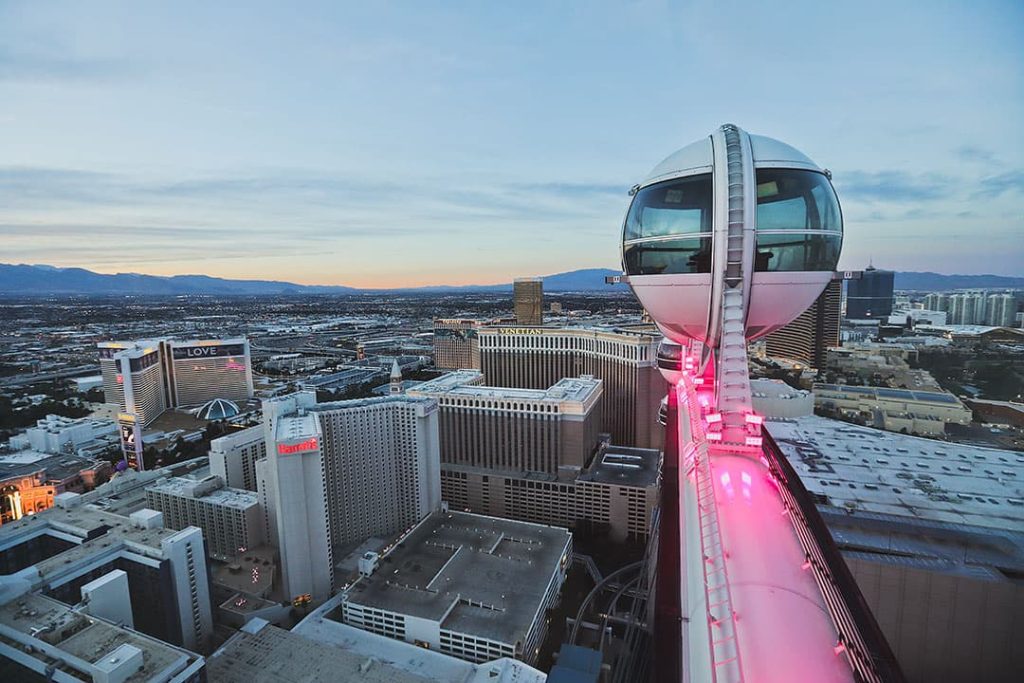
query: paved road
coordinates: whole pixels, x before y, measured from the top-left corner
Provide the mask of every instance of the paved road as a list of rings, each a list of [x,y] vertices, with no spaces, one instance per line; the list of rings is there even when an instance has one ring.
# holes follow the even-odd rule
[[[18,386],[56,379],[101,373],[99,367],[95,365],[83,365],[59,371],[22,374],[0,379],[0,386]]]

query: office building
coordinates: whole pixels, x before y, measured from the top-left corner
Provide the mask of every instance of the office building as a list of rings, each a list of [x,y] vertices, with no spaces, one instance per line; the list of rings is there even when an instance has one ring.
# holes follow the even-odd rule
[[[467,370],[455,372],[416,386],[408,394],[436,400],[439,409],[441,463],[465,465],[503,472],[535,472],[572,478],[588,462],[599,442],[603,382],[590,376],[561,379],[545,390],[479,386],[482,376],[478,371]]]
[[[86,607],[78,608],[37,593],[18,593],[3,591],[0,600],[0,660],[0,667],[7,681],[55,681],[65,683],[92,681],[96,683],[140,683],[146,681],[166,681],[170,683],[199,683],[206,680],[204,658],[196,653],[87,613]]]
[[[1024,506],[1019,483],[1024,474],[1024,457],[1020,452],[992,449],[895,434],[814,416],[767,421],[765,425],[813,498],[863,595],[910,682],[949,681],[1015,681],[1024,665],[1024,653],[1018,645],[1024,633],[1024,586],[1016,579],[1024,570]]]
[[[482,325],[481,321],[468,319],[439,319],[434,321],[433,334],[434,366],[440,369],[480,369],[480,350],[478,334]]]
[[[329,596],[333,577],[334,547],[361,543],[368,538],[393,535],[409,527],[440,506],[440,474],[436,401],[402,395],[318,404],[312,391],[264,401],[264,427],[268,445],[266,458],[256,463],[260,500],[266,510],[271,543],[279,548],[288,597],[310,593],[318,601]]]
[[[489,386],[546,389],[565,377],[577,377],[585,373],[603,381],[603,401],[601,431],[611,433],[613,443],[644,448],[661,448],[663,432],[656,424],[659,404],[667,391],[667,385],[656,367],[656,353],[661,334],[648,327],[601,329],[578,327],[555,328],[549,327],[485,327],[480,330],[481,365],[485,381]]]
[[[642,539],[648,536],[653,511],[658,505],[661,453],[657,450],[628,448],[603,444],[591,464],[570,481],[533,473],[509,474],[472,466],[442,464],[442,498],[451,508],[492,516],[576,529],[583,525],[595,531],[605,531],[615,540]]]
[[[117,427],[115,421],[86,418],[70,418],[52,414],[36,421],[35,427],[29,427],[24,433],[10,437],[10,445],[11,449],[31,449],[39,452],[52,454],[77,453],[79,448],[100,445],[113,446],[117,445]]]
[[[816,407],[829,409],[847,417],[871,419],[875,427],[889,431],[937,436],[945,434],[946,423],[966,425],[972,421],[972,412],[953,394],[943,391],[928,391],[815,383],[813,387]]]
[[[263,426],[259,425],[223,436],[211,441],[209,454],[210,472],[222,479],[227,487],[252,491],[257,491],[256,462],[266,457],[266,443]]]
[[[74,455],[53,455],[31,450],[22,450],[0,456],[0,526],[51,508],[55,503],[56,497],[66,492],[79,493],[89,491],[109,479],[112,473],[110,462]]]
[[[147,425],[168,408],[199,405],[218,398],[237,401],[247,400],[253,396],[253,387],[249,343],[243,338],[219,340],[197,340],[183,341],[167,339],[126,342],[106,342],[97,344],[106,402],[117,405],[122,412],[135,414],[141,424]]]
[[[916,308],[895,309],[889,317],[887,321],[889,325],[896,325],[908,327],[915,326],[919,324],[932,325],[946,325],[948,314],[943,311],[938,311]]]
[[[212,614],[202,531],[194,527],[177,530],[162,528],[162,514],[149,510],[138,510],[129,517],[82,503],[82,496],[66,492],[53,508],[0,528],[0,575],[16,574],[30,592],[41,592],[68,605],[76,605],[82,600],[81,588],[117,569],[128,575],[132,616],[135,630],[168,643],[182,646],[194,652],[203,652],[212,633]]]
[[[839,331],[840,327],[841,281],[832,280],[811,306],[790,323],[764,337],[767,356],[781,358],[819,369],[826,367],[828,349],[840,345]]]
[[[207,553],[212,558],[225,561],[265,542],[265,520],[255,492],[225,487],[220,476],[210,475],[201,478],[173,477],[145,489],[147,508],[162,512],[165,526],[172,529],[182,529],[192,526],[202,529]]]
[[[524,326],[537,326],[543,324],[543,282],[541,278],[516,278],[513,285],[514,313],[517,325]]]
[[[556,605],[570,560],[573,539],[566,529],[455,512],[437,512],[422,521],[384,556],[380,569],[370,575],[360,577],[344,595],[341,605],[344,622],[368,631],[418,645],[473,662],[483,662],[509,656],[531,664],[536,658],[547,627],[547,609]]]
[[[887,318],[893,310],[894,272],[876,269],[871,265],[863,271],[860,279],[852,279],[848,281],[846,301],[846,319],[866,319]]]

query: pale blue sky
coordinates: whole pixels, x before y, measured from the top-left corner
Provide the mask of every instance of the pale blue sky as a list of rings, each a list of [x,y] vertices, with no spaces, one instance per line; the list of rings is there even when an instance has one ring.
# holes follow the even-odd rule
[[[372,286],[507,281],[510,277],[618,264],[618,235],[629,188],[666,155],[726,122],[789,142],[832,171],[847,220],[843,267],[879,266],[903,270],[1022,275],[1024,265],[1024,2],[797,2],[321,2],[0,2],[0,261],[76,265],[104,272],[191,273]]]

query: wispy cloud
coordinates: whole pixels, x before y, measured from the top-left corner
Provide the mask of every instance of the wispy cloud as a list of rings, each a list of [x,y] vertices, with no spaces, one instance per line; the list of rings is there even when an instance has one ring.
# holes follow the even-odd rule
[[[87,58],[74,56],[67,52],[55,49],[16,49],[9,46],[0,45],[0,81],[36,83],[43,82],[108,81],[139,75],[139,68],[127,60]]]
[[[972,194],[973,198],[990,199],[1014,192],[1019,193],[1024,191],[1024,169],[1016,169],[985,178],[980,184],[979,189]]]
[[[836,173],[834,179],[838,192],[844,201],[854,200],[872,202],[918,202],[935,200],[947,197],[956,192],[961,185],[961,181],[945,175],[928,173],[924,174],[915,174],[902,171],[848,171]]]
[[[965,145],[953,150],[956,157],[962,161],[969,162],[975,162],[985,164],[997,164],[999,163],[992,151],[980,147],[969,145]]]

